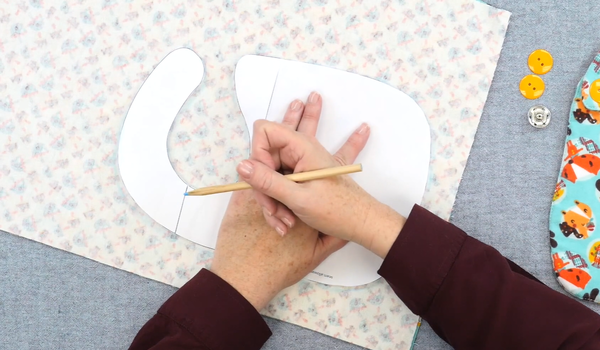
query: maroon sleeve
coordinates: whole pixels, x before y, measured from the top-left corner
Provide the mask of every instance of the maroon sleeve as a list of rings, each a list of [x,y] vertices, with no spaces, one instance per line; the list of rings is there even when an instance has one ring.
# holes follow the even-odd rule
[[[262,317],[244,297],[226,282],[208,270],[203,269],[163,304],[155,316],[146,323],[134,339],[130,349],[137,350],[146,349],[165,350],[188,349],[233,350],[246,349],[260,349],[270,336],[271,332]]]
[[[579,302],[544,285],[515,264],[507,260],[495,249],[467,235],[462,231],[418,206],[415,206],[379,271],[406,305],[415,313],[427,321],[438,335],[457,349],[600,349],[600,316]]]

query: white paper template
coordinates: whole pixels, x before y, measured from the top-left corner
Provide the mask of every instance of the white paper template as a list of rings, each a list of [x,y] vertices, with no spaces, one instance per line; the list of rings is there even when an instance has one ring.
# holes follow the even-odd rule
[[[316,90],[324,96],[324,106],[317,137],[329,151],[335,151],[363,121],[371,125],[371,138],[356,162],[363,164],[363,173],[353,175],[354,179],[370,193],[406,216],[413,204],[420,202],[426,185],[429,161],[430,143],[429,125],[422,111],[410,97],[386,84],[356,74],[315,65],[261,56],[248,55],[242,58],[236,66],[235,79],[237,97],[251,136],[253,121],[264,118],[280,121],[290,101],[299,98],[306,98],[311,91]],[[140,207],[161,225],[187,239],[210,248],[215,248],[219,226],[231,194],[222,194],[203,197],[184,197],[183,193],[190,188],[177,176],[168,159],[166,142],[170,127],[179,110],[192,91],[199,85],[203,75],[203,66],[199,57],[189,49],[178,49],[167,56],[150,75],[135,97],[123,126],[119,148],[119,166],[126,188]],[[359,245],[349,244],[329,258],[307,277],[311,280],[336,285],[353,286],[365,284],[378,278],[377,272],[382,260]]]
[[[290,102],[297,98],[305,98],[314,90],[323,96],[323,108],[316,137],[331,153],[335,153],[353,132],[365,121],[371,126],[371,133],[368,143],[355,162],[363,164],[363,172],[351,175],[364,189],[380,201],[388,205],[406,217],[415,203],[420,203],[424,193],[428,175],[430,151],[430,131],[426,117],[418,105],[409,96],[386,84],[363,76],[339,70],[300,62],[282,61],[267,117],[268,120],[281,121]],[[331,256],[317,268],[310,278],[318,282],[343,285],[358,285],[370,282],[379,277],[376,272],[382,263],[381,259],[361,246],[351,243]]]
[[[181,107],[189,96],[202,80],[204,72],[204,66],[199,56],[191,50],[182,48],[171,52],[160,62],[140,88],[131,105],[121,131],[118,153],[119,170],[127,190],[142,209],[157,222],[171,231],[176,231],[179,216],[183,201],[183,194],[188,187],[179,177],[170,164],[167,151],[167,137],[173,121]]]
[[[256,120],[266,118],[278,74],[281,66],[288,62],[282,59],[253,55],[246,55],[241,58],[236,65],[235,76],[235,83],[236,93],[239,105],[246,122],[249,134],[251,139],[253,133],[253,125]]]

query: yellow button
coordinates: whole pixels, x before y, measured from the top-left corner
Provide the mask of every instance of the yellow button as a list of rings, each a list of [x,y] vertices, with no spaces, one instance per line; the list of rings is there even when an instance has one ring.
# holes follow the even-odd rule
[[[523,78],[520,83],[520,90],[522,94],[525,98],[533,100],[538,98],[542,96],[545,90],[545,84],[543,80],[539,76],[533,75],[528,75]]]
[[[528,60],[528,64],[531,71],[536,74],[541,75],[548,73],[552,69],[553,65],[553,57],[548,51],[540,49],[535,51],[531,53]]]
[[[589,94],[592,99],[599,104],[600,104],[600,80],[596,80],[590,85],[589,90]]]

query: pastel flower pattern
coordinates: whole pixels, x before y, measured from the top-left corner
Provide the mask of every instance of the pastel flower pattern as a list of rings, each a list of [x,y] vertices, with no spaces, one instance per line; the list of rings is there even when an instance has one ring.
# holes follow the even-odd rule
[[[449,217],[503,43],[510,14],[473,0],[384,0],[379,2],[318,0],[220,1],[182,2],[171,1],[107,0],[97,4],[71,0],[56,2],[33,0],[19,2],[4,0],[0,8],[0,140],[0,229],[174,286],[181,286],[201,268],[210,265],[213,252],[180,238],[157,224],[136,206],[120,179],[116,158],[120,130],[129,106],[141,84],[163,57],[178,47],[189,47],[201,56],[206,68],[204,81],[183,106],[172,128],[168,143],[172,165],[185,181],[197,187],[236,180],[235,165],[248,154],[248,137],[245,123],[237,105],[233,75],[236,62],[245,54],[258,54],[325,65],[372,77],[406,92],[420,104],[431,123],[432,155],[428,187],[422,204],[444,218]],[[419,319],[409,311],[383,280],[355,288],[341,288],[304,281],[282,292],[263,312],[269,316],[306,327],[372,349],[410,349]]]

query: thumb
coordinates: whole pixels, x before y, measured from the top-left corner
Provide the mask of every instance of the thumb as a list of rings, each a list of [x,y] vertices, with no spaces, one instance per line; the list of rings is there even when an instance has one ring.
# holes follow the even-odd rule
[[[287,205],[292,197],[291,194],[295,191],[297,184],[294,182],[287,179],[281,174],[262,163],[254,160],[244,160],[237,166],[237,171],[242,179],[252,186],[253,189],[265,194],[270,197]]]

